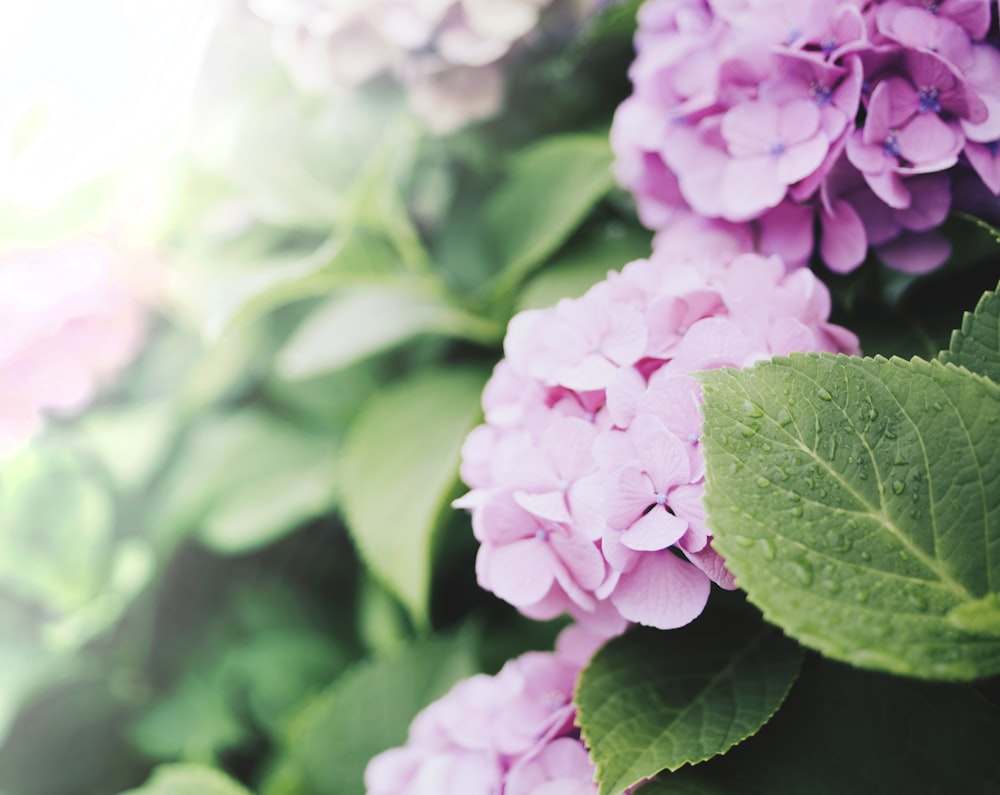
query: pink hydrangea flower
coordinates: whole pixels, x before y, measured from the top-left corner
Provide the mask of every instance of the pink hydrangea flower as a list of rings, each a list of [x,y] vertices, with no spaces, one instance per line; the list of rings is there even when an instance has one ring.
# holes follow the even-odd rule
[[[706,471],[701,449],[700,389],[690,372],[721,366],[743,367],[760,359],[796,351],[858,352],[856,336],[828,322],[831,305],[827,288],[807,269],[789,268],[779,257],[756,254],[744,227],[683,216],[657,237],[652,258],[631,263],[575,300],[563,300],[553,308],[522,313],[510,322],[505,353],[483,395],[486,423],[471,433],[464,447],[462,473],[472,490],[455,503],[472,511],[473,530],[481,545],[476,564],[479,583],[533,618],[551,618],[565,611],[597,633],[614,633],[631,621],[666,629],[693,621],[705,606],[712,582],[729,589],[735,583],[712,545],[701,502]]]
[[[813,220],[821,221],[820,257],[836,272],[850,272],[865,259],[870,245],[890,267],[920,273],[940,265],[951,250],[930,228],[914,229],[912,205],[922,202],[913,192],[913,177],[939,173],[946,178],[936,195],[950,194],[950,177],[972,169],[996,199],[1000,194],[994,154],[1000,135],[1000,53],[989,0],[771,0],[767,2],[734,2],[730,0],[649,0],[640,8],[631,96],[617,110],[611,136],[619,181],[634,193],[640,219],[652,229],[663,229],[688,210],[719,221],[749,223],[751,230],[788,264],[802,264],[811,252]],[[892,235],[873,236],[863,218],[872,196],[883,204],[893,223],[881,223],[881,232],[894,227]],[[867,184],[868,192],[844,191],[844,170],[853,171]],[[789,215],[788,205],[798,205],[805,214]]]
[[[501,64],[516,49],[527,44],[543,24],[543,15],[559,28],[574,28],[606,4],[606,0],[578,0],[572,4],[551,0],[308,0],[251,0],[251,10],[274,26],[274,50],[298,84],[307,90],[322,93],[334,85],[357,86],[381,74],[389,74],[407,87],[411,106],[429,131],[441,135],[496,114],[503,104],[504,84]]]
[[[580,671],[604,639],[572,625],[561,633],[554,652],[529,652],[507,662],[495,676],[481,674],[456,684],[446,695],[423,710],[411,724],[407,745],[383,752],[369,762],[364,776],[367,795],[574,795],[597,792],[593,766],[574,723],[575,711],[571,699]]]
[[[42,424],[45,414],[69,415],[80,411],[92,400],[100,387],[122,369],[138,351],[144,326],[144,314],[132,290],[125,284],[114,254],[97,241],[81,240],[46,248],[16,250],[0,255],[0,451],[8,452],[25,442]]]

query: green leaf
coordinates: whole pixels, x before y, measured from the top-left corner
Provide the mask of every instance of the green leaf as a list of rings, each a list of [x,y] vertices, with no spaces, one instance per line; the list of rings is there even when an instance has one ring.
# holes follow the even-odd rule
[[[527,283],[519,298],[518,310],[549,307],[563,298],[576,298],[583,295],[594,284],[605,279],[609,271],[618,271],[626,264],[633,260],[648,256],[650,252],[650,235],[648,231],[619,226],[603,230],[602,234],[590,236],[567,247],[566,251],[555,258],[541,271]]]
[[[148,708],[132,728],[131,737],[136,746],[147,757],[158,760],[179,759],[196,762],[212,762],[224,751],[235,748],[250,738],[250,728],[239,719],[228,691],[221,687],[217,677],[193,672],[178,688]]]
[[[235,553],[251,550],[271,541],[333,505],[336,480],[334,455],[330,442],[258,409],[243,409],[233,413],[207,416],[197,425],[181,447],[172,468],[156,496],[155,528],[160,540],[167,544],[197,530],[203,540],[218,552]]]
[[[342,449],[340,485],[347,522],[360,553],[371,571],[401,600],[418,626],[426,625],[433,545],[444,507],[455,486],[461,446],[466,435],[480,416],[479,398],[485,378],[481,372],[457,369],[430,371],[394,384],[372,398],[352,427]]]
[[[961,605],[974,602],[1000,589],[1000,492],[994,487],[1000,475],[1000,386],[960,368],[927,362],[793,354],[743,371],[724,369],[700,374],[705,390],[706,507],[717,546],[740,585],[769,618],[798,640],[830,656],[860,666],[927,678],[970,679],[1000,673],[1000,639],[956,626],[947,616]]]
[[[367,763],[376,754],[405,742],[409,724],[421,709],[444,694],[455,682],[475,672],[472,650],[474,638],[466,632],[453,637],[437,637],[424,643],[403,648],[393,655],[359,664],[336,680],[326,691],[307,705],[291,724],[286,740],[285,758],[280,761],[280,774],[274,785],[265,785],[263,793],[286,791],[281,780],[297,781],[294,791],[318,795],[356,795],[364,790],[362,778]]]
[[[615,794],[663,770],[694,764],[721,753],[755,733],[778,708],[798,674],[802,652],[778,630],[759,621],[724,621],[719,617],[706,615],[683,629],[667,633],[642,629],[613,640],[600,650],[582,674],[577,689],[578,722],[597,768],[601,795]]]
[[[250,795],[249,791],[218,770],[206,766],[189,764],[158,765],[149,779],[142,787],[125,792],[119,795]]]
[[[928,793],[993,793],[1000,778],[1000,711],[969,686],[917,681],[859,670],[817,659],[803,671],[782,708],[760,732],[725,755],[695,767],[661,775],[658,783],[638,790],[639,795],[674,793],[685,795],[881,795],[887,792]]]
[[[995,290],[983,295],[973,312],[964,314],[961,329],[953,331],[949,349],[940,353],[940,361],[960,365],[1000,383],[1000,297]]]
[[[397,253],[385,238],[362,228],[352,228],[347,232],[334,235],[311,252],[274,255],[254,266],[207,269],[203,260],[180,272],[177,292],[187,311],[209,339],[217,340],[232,326],[257,318],[278,307],[307,298],[327,295],[334,290],[350,285],[378,283],[397,278],[402,269]]]
[[[485,218],[491,238],[499,251],[502,269],[494,286],[501,293],[511,289],[564,243],[598,201],[606,195],[615,183],[610,168],[613,157],[606,135],[568,134],[547,138],[520,152],[512,164],[508,180],[490,199],[486,207]]]
[[[308,378],[347,367],[360,359],[396,346],[418,335],[429,334],[451,336],[483,342],[499,342],[504,330],[494,321],[472,315],[439,296],[405,282],[385,287],[360,287],[342,291],[314,310],[297,329],[278,356],[276,364],[279,375],[290,380]]]
[[[972,633],[1000,636],[1000,594],[992,593],[975,601],[961,604],[951,610],[947,617],[952,624],[962,630]]]

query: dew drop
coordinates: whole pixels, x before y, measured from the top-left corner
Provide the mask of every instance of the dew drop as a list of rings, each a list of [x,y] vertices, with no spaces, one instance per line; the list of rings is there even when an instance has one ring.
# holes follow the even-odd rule
[[[744,406],[749,417],[756,418],[762,417],[764,414],[762,407],[749,401],[745,401]]]
[[[766,452],[770,451],[772,450],[772,446],[769,442],[765,442],[761,445],[761,449]]]
[[[940,403],[936,402],[933,405],[934,410],[939,412],[943,410],[943,406]]]
[[[832,396],[830,392],[824,388],[820,387],[816,393],[819,398],[825,401],[832,401]]]
[[[763,476],[759,476],[756,481],[757,486],[763,488],[770,486],[771,482],[769,479]]]
[[[805,587],[811,585],[813,581],[813,572],[811,566],[804,560],[790,561],[786,568],[796,582]]]
[[[792,418],[787,409],[781,408],[778,413],[776,418],[779,425],[783,427],[788,425],[792,423]]]
[[[835,531],[831,531],[827,536],[827,542],[831,550],[838,553],[846,553],[850,551],[853,546],[853,541],[848,537]]]
[[[786,493],[786,498],[793,502],[797,502],[801,501],[801,497],[795,492],[789,490]]]
[[[855,596],[856,600],[861,603],[867,603],[870,597],[870,591],[865,589],[860,590],[856,591]]]
[[[901,550],[899,554],[900,558],[904,561],[910,560],[909,559],[909,553],[904,550]]]
[[[847,524],[849,528],[853,529],[857,529],[859,526],[859,520],[852,518],[847,520]]]
[[[895,480],[892,484],[892,489],[895,495],[899,495],[903,493],[906,487],[904,482],[900,480]]]
[[[892,428],[886,427],[883,433],[885,438],[894,440],[898,437]]]
[[[831,593],[839,593],[842,587],[840,582],[836,580],[824,580],[822,584],[825,589]]]
[[[871,561],[872,557],[870,553],[866,550],[862,550],[860,554],[862,560],[867,562]]]
[[[834,461],[836,455],[837,443],[835,438],[831,437],[829,440],[827,455],[828,460]]]
[[[731,538],[733,542],[739,546],[744,548],[748,548],[753,545],[754,541],[753,539],[746,536],[740,535],[732,535]]]
[[[803,516],[804,511],[802,505],[795,505],[791,510],[792,516],[798,518]]]
[[[760,426],[754,425],[745,425],[741,433],[744,438],[751,438],[757,434]]]
[[[868,414],[868,420],[873,421],[877,418],[878,414],[877,410],[873,407],[870,407]]]
[[[765,559],[770,560],[774,560],[776,556],[776,548],[773,542],[769,539],[760,539],[758,542],[758,548]]]
[[[907,596],[910,603],[916,610],[923,612],[927,610],[928,606],[928,600],[922,594],[916,593],[909,593]]]

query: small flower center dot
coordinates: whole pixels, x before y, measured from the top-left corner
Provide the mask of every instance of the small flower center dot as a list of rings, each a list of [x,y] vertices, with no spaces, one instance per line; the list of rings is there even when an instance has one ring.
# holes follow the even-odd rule
[[[939,93],[937,89],[932,87],[921,87],[917,93],[919,105],[919,112],[924,113],[929,112],[933,112],[937,113],[941,111],[939,99]]]
[[[776,159],[781,157],[786,150],[785,144],[781,140],[770,143],[768,150],[769,154]]]
[[[657,492],[655,495],[655,500],[656,504],[662,506],[666,504],[667,499],[667,495],[662,492]]]
[[[899,135],[898,131],[890,131],[886,137],[883,146],[884,153],[888,156],[897,157],[901,154],[899,143]]]

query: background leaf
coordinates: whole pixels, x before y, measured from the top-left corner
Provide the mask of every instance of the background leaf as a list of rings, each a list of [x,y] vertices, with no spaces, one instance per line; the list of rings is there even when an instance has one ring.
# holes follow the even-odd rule
[[[120,795],[250,795],[249,791],[219,771],[207,766],[183,764],[170,764],[157,767],[147,783],[140,788],[131,790]]]
[[[420,709],[441,696],[457,681],[475,672],[472,634],[465,632],[451,637],[439,636],[429,641],[401,648],[391,655],[359,664],[340,677],[325,691],[304,707],[291,724],[286,739],[285,753],[273,775],[262,788],[263,795],[294,792],[298,795],[355,795],[364,791],[362,776],[369,759],[387,748],[403,744],[409,723]]]
[[[995,291],[984,294],[972,313],[965,313],[961,328],[953,333],[948,350],[942,351],[939,358],[942,362],[960,365],[1000,383],[1000,297]]]
[[[687,627],[668,633],[645,629],[634,630],[605,644],[584,671],[577,688],[578,722],[597,768],[601,795],[615,794],[663,770],[694,764],[721,753],[755,733],[778,708],[798,674],[801,661],[800,648],[751,614],[732,616],[704,615]]]
[[[468,313],[442,298],[405,281],[385,287],[360,287],[342,291],[315,309],[296,330],[279,354],[276,363],[279,375],[288,379],[303,379],[343,368],[362,358],[398,345],[420,334],[436,334],[497,343],[504,332],[497,323]]]
[[[716,370],[700,375],[705,391],[706,504],[718,547],[740,584],[768,618],[805,644],[853,664],[923,677],[969,679],[1000,673],[1000,639],[957,628],[947,617],[951,610],[997,591],[1000,586],[1000,476],[1000,388],[988,380],[940,363],[795,354],[742,371]]]
[[[485,220],[490,236],[500,253],[501,269],[495,287],[501,293],[510,289],[565,242],[591,209],[615,184],[610,168],[613,159],[607,135],[569,134],[549,137],[520,151],[513,163],[508,180],[490,199],[486,208]]]
[[[375,396],[355,421],[342,450],[340,483],[346,520],[360,553],[373,573],[404,603],[417,625],[426,624],[433,544],[443,508],[456,485],[460,446],[480,415],[479,400],[485,376],[475,370],[434,370],[397,382]]]

